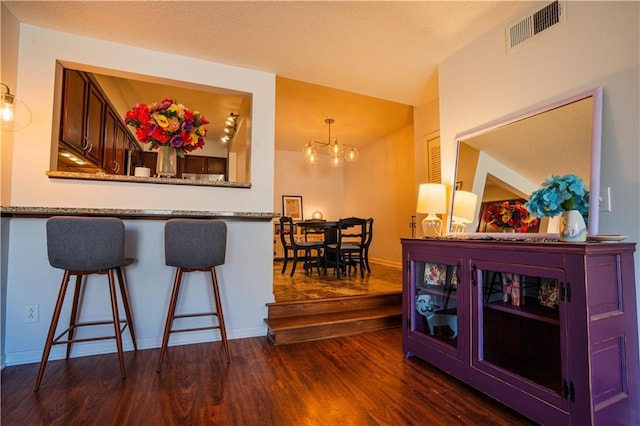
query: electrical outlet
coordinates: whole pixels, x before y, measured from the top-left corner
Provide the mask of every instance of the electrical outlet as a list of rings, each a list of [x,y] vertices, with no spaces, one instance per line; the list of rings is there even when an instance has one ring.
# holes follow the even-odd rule
[[[25,305],[24,310],[24,323],[37,322],[39,321],[39,312],[38,305],[36,304],[34,305]]]
[[[601,188],[599,196],[599,211],[604,212],[611,212],[611,188],[609,187],[603,187],[605,188]]]

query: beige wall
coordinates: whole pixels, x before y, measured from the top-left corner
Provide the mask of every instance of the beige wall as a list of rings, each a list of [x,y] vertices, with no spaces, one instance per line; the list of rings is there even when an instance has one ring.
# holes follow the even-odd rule
[[[294,195],[303,197],[303,213],[305,219],[309,219],[314,211],[322,211],[326,219],[338,219],[343,213],[343,169],[351,167],[351,164],[336,168],[329,165],[329,155],[322,155],[318,164],[310,165],[304,160],[304,155],[301,148],[300,151],[289,151],[277,150],[275,154],[274,195],[273,204],[274,210],[282,215],[282,195]]]
[[[2,34],[1,38],[0,81],[11,88],[12,94],[20,96],[16,91],[17,85],[17,73],[19,28],[19,24],[12,14],[8,13],[5,6],[3,4],[0,11]],[[0,169],[0,203],[4,205],[8,204],[11,196],[11,160],[13,153],[13,147],[14,135],[12,132],[2,131],[0,138],[0,152],[1,156]]]
[[[415,163],[413,133],[413,126],[408,126],[362,149],[358,162],[345,170],[344,203],[344,216],[374,217],[374,236],[370,249],[370,259],[400,265],[402,257],[400,238],[411,237],[410,221],[415,212],[414,175]]]

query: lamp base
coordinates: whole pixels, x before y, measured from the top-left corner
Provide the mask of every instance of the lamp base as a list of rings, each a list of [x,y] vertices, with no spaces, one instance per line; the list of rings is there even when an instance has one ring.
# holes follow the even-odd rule
[[[442,226],[442,221],[439,217],[432,213],[429,213],[422,221],[423,236],[433,238],[441,236]]]

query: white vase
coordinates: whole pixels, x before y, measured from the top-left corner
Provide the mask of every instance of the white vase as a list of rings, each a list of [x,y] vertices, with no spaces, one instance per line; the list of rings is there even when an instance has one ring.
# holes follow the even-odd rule
[[[582,215],[578,210],[569,210],[561,213],[560,228],[560,240],[570,242],[582,242],[586,241],[587,235],[587,231],[586,224]]]
[[[156,172],[158,177],[162,177],[169,178],[177,176],[177,152],[175,148],[162,146],[158,148],[156,167]]]

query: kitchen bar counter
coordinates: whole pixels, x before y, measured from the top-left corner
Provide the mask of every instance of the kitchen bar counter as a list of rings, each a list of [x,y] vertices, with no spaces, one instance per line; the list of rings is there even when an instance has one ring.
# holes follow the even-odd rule
[[[157,219],[162,220],[172,218],[213,218],[240,221],[270,221],[274,218],[279,217],[279,214],[268,212],[242,212],[220,211],[178,210],[148,209],[127,209],[93,208],[53,207],[32,207],[2,206],[0,209],[0,215],[4,217],[41,218],[60,215],[65,216],[103,216],[118,217],[124,219]]]
[[[113,175],[102,173],[82,173],[74,172],[48,171],[46,175],[50,178],[67,179],[102,181],[141,183],[165,184],[176,185],[203,186],[215,187],[238,188],[251,188],[251,184],[242,182],[214,181],[185,179],[171,178],[147,177]]]

